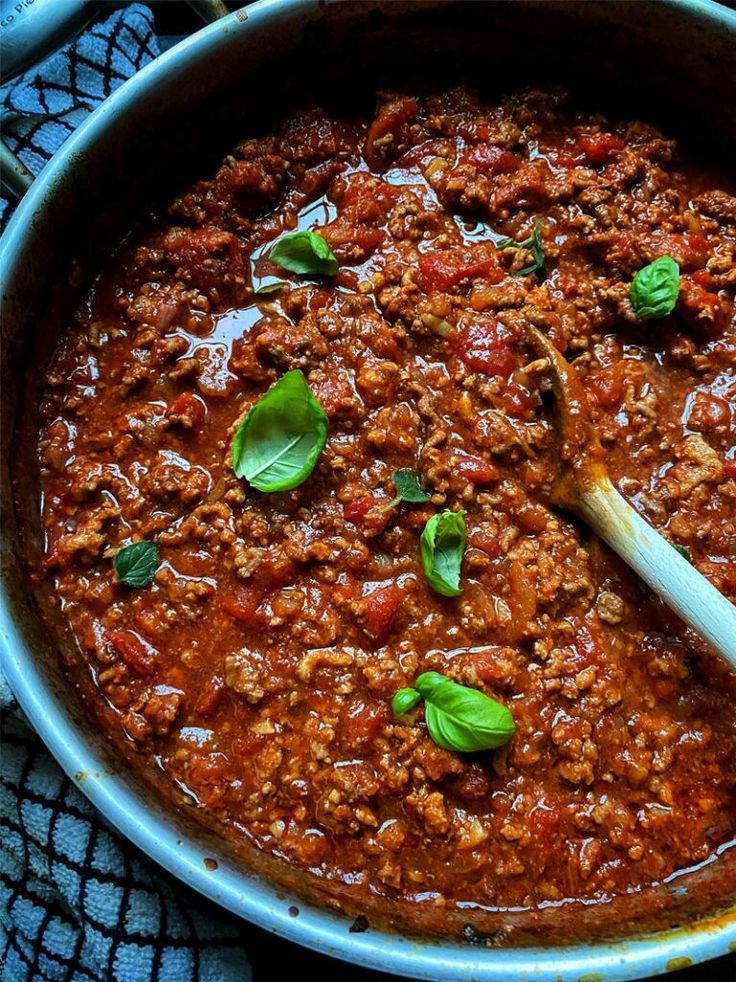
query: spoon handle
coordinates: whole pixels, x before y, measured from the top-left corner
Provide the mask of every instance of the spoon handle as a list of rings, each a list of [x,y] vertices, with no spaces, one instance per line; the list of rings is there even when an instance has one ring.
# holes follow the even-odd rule
[[[579,512],[594,531],[691,627],[699,634],[736,669],[736,607],[732,604],[655,530],[639,514],[622,496],[607,477],[601,477],[579,493]]]

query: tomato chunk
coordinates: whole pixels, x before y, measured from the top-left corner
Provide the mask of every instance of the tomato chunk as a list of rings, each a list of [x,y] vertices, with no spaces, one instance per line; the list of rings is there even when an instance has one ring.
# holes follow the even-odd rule
[[[187,429],[200,430],[206,415],[206,409],[204,403],[192,393],[184,392],[175,398],[170,408],[169,415]]]
[[[490,175],[513,173],[521,167],[521,160],[513,154],[501,148],[484,143],[480,143],[472,147],[463,155],[462,162],[470,164],[479,170]]]
[[[130,630],[110,630],[104,632],[103,638],[114,650],[128,667],[141,677],[150,677],[154,672],[158,653],[155,648],[142,639],[138,634]]]
[[[606,133],[593,133],[579,137],[577,145],[590,162],[597,165],[605,163],[616,153],[624,149],[625,145],[623,140],[614,134]]]
[[[343,512],[345,520],[371,534],[378,534],[384,530],[391,518],[390,513],[380,511],[381,506],[388,504],[390,499],[385,496],[362,495],[343,503]]]
[[[498,265],[496,257],[476,262],[468,262],[446,254],[420,256],[419,265],[426,293],[437,291],[446,291],[463,280],[482,277],[493,283],[499,283],[505,275]]]
[[[510,347],[514,339],[504,326],[497,324],[489,318],[479,316],[472,319],[460,320],[457,342],[459,356],[463,362],[475,371],[504,377],[508,377],[516,366],[516,358]]]
[[[417,99],[406,97],[390,101],[381,107],[377,116],[371,125],[366,138],[364,154],[366,160],[373,169],[381,169],[385,164],[389,152],[395,153],[408,138],[408,123],[417,117],[419,107]]]
[[[469,481],[475,484],[487,484],[496,481],[499,476],[498,470],[492,463],[474,455],[463,453],[459,453],[455,455],[454,465],[456,472]]]
[[[247,583],[237,586],[234,591],[225,595],[222,600],[222,608],[233,618],[245,624],[257,622],[260,618],[259,608],[271,590],[283,587],[294,579],[294,564],[289,560],[276,556],[265,556]]]
[[[736,479],[736,457],[725,461],[723,467],[724,473],[727,478]]]
[[[575,637],[574,646],[578,656],[576,660],[581,665],[586,667],[599,662],[601,655],[601,647],[600,642],[586,625],[582,625],[578,630]]]
[[[222,700],[225,693],[225,685],[223,680],[219,677],[215,676],[207,686],[201,693],[195,705],[195,711],[200,714],[205,716],[211,714],[215,710]]]
[[[604,367],[599,371],[588,375],[585,381],[585,389],[593,398],[597,404],[604,408],[611,409],[619,406],[624,399],[625,367],[620,361],[613,365]]]
[[[403,592],[395,583],[376,589],[364,598],[362,605],[361,622],[366,633],[379,643],[383,642],[391,632],[402,602]]]

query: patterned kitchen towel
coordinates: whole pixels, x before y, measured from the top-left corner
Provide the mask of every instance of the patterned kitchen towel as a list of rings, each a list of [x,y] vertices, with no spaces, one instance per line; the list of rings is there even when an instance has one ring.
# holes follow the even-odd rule
[[[160,53],[151,10],[137,3],[116,11],[104,20],[93,24],[74,41],[0,88],[0,125],[3,140],[29,170],[36,175],[84,118],[128,78]],[[14,204],[0,197],[0,232],[6,226]]]
[[[53,760],[18,708],[4,678],[0,674],[0,747],[0,981],[10,982],[250,982],[252,975],[242,943],[242,926],[236,918],[221,911],[168,876],[106,824]]]
[[[0,673],[0,982],[250,982],[252,974],[242,942],[242,923],[182,886],[111,829],[60,769],[29,726]],[[83,118],[127,78],[159,53],[151,11],[135,3],[95,24],[62,50],[0,89],[0,113],[4,139],[31,171],[38,172]],[[0,229],[9,216],[12,205],[0,200]]]

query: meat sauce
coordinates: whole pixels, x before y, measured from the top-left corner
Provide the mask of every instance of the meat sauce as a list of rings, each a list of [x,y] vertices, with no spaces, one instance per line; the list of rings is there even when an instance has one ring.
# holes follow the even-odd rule
[[[140,769],[160,769],[204,819],[332,885],[356,902],[383,897],[421,929],[423,908],[540,906],[569,899],[600,900],[640,890],[708,859],[736,836],[736,679],[575,517],[552,505],[560,453],[545,367],[521,340],[524,323],[536,324],[567,355],[583,381],[611,475],[624,495],[730,599],[736,602],[736,262],[736,198],[681,159],[674,143],[648,124],[575,114],[559,92],[525,92],[493,106],[459,89],[433,97],[383,96],[373,120],[338,120],[317,109],[296,114],[271,135],[244,141],[211,178],[201,180],[120,246],[61,340],[48,373],[38,450],[42,468],[45,570],[93,680],[101,726],[131,749]],[[292,491],[264,495],[233,475],[230,446],[237,423],[268,387],[290,369],[300,369],[329,418],[328,443],[309,479]],[[431,669],[506,704],[515,716],[516,736],[496,752],[465,754],[441,749],[428,735],[421,705],[400,719],[390,712],[394,693]],[[459,598],[442,597],[428,586],[419,555],[419,533],[438,509],[465,509],[468,534]],[[640,322],[631,307],[628,288],[636,271],[666,253],[681,266],[680,294],[672,316]],[[267,258],[272,243],[297,227],[318,230],[341,264],[334,278],[290,275]],[[161,562],[150,586],[133,590],[117,580],[111,560],[120,547],[140,538],[157,543]],[[416,471],[431,500],[386,510],[399,467]],[[528,248],[496,248],[502,237],[524,242],[537,225],[544,249],[544,268],[516,276],[532,259]],[[285,285],[270,294],[253,290],[276,279]]]

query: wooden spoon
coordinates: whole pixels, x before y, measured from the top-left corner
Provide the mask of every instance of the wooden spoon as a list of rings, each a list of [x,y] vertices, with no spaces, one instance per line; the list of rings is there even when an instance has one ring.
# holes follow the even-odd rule
[[[531,325],[526,326],[526,338],[535,353],[548,361],[553,387],[557,401],[561,438],[561,456],[566,465],[553,495],[555,502],[576,512],[681,618],[713,647],[736,670],[736,608],[624,499],[609,479],[603,459],[603,452],[590,418],[583,386],[575,371],[545,335]]]

